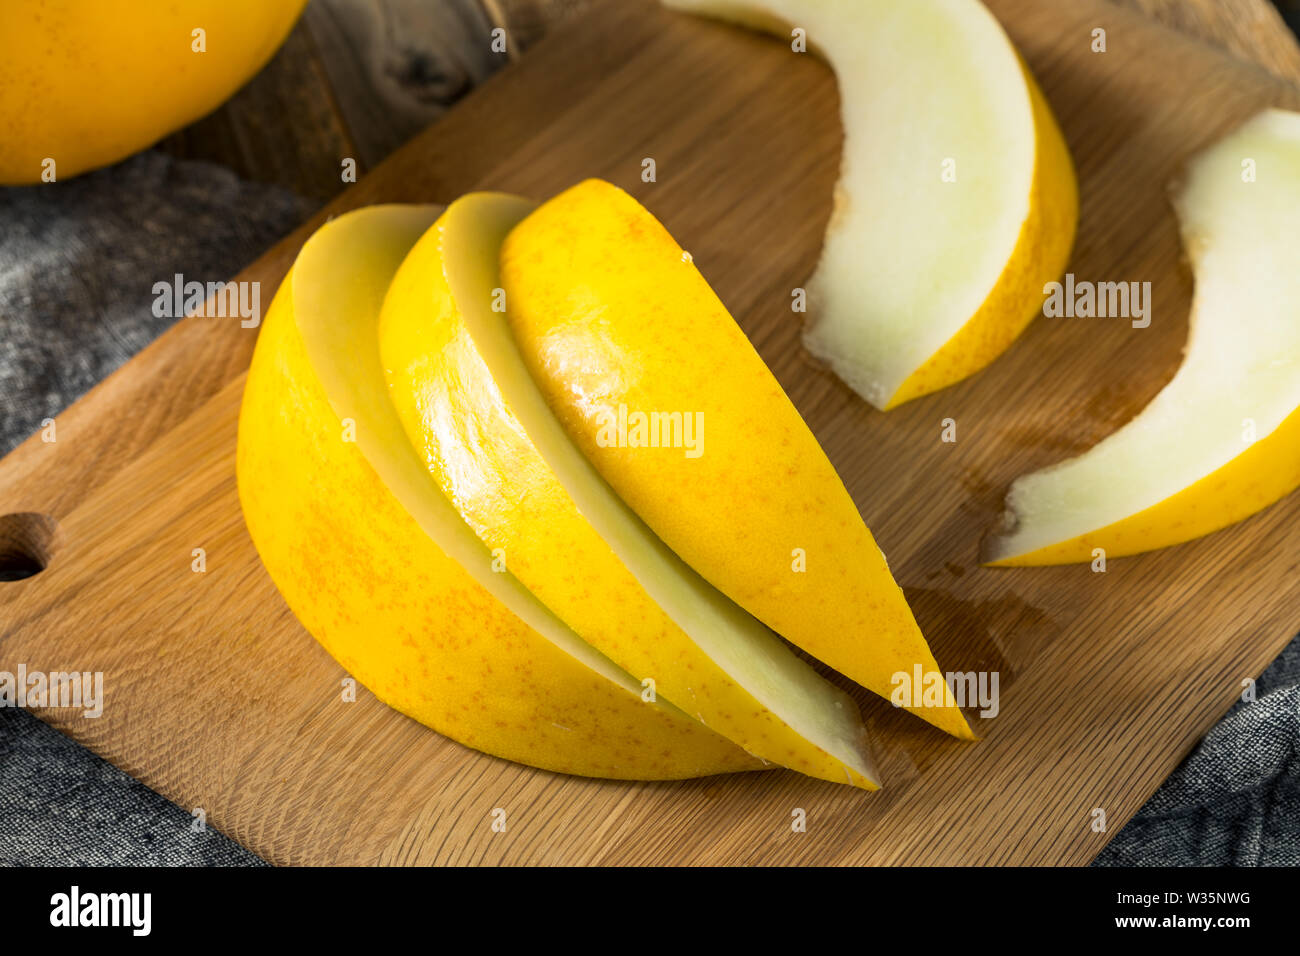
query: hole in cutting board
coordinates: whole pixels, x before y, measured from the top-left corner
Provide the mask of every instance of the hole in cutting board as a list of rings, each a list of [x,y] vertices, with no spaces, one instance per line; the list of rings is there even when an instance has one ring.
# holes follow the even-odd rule
[[[0,583],[26,579],[43,571],[49,564],[56,547],[58,532],[58,524],[52,517],[38,513],[24,512],[0,516]]]

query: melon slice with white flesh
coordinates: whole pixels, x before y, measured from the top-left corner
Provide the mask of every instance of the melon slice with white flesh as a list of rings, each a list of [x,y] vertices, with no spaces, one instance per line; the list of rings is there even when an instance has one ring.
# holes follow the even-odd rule
[[[803,337],[807,348],[872,405],[885,410],[952,384],[980,370],[1000,355],[1041,311],[1045,285],[1061,275],[1073,245],[1078,213],[1077,185],[1068,149],[1049,107],[1030,72],[995,17],[976,0],[667,0],[667,6],[733,21],[787,38],[795,27],[835,72],[839,85],[844,141],[840,174],[821,258],[808,284],[810,320]]]
[[[1008,532],[989,542],[990,564],[1041,565],[1091,561],[1099,548],[1113,558],[1184,542],[1213,532],[1263,509],[1300,486],[1300,114],[1269,109],[1193,160],[1175,205],[1196,281],[1185,360],[1172,380],[1138,416],[1083,455],[1015,481],[1008,496]]]

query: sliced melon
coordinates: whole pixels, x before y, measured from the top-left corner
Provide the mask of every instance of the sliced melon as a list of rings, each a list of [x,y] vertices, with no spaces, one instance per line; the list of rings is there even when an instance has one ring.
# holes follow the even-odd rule
[[[788,37],[796,25],[837,74],[844,138],[840,178],[820,262],[808,284],[811,322],[805,332],[805,346],[870,403],[884,410],[959,381],[987,365],[1010,345],[1042,308],[1044,284],[1058,278],[1068,260],[1077,224],[1077,187],[1070,155],[1049,107],[1020,56],[994,17],[976,0],[664,0],[669,6],[723,18]]]
[[[323,227],[308,241],[268,312],[248,376],[239,425],[238,476],[240,500],[253,542],[282,595],[307,630],[356,678],[389,705],[455,740],[490,754],[552,770],[591,776],[637,779],[679,778],[757,768],[760,762],[665,702],[644,703],[636,680],[575,636],[508,574],[493,573],[488,552],[442,495],[411,448],[388,398],[379,356],[376,326],[384,293],[402,258],[438,213],[434,207],[378,206],[342,216]]]
[[[623,504],[559,427],[516,349],[500,305],[498,264],[501,241],[535,204],[502,194],[471,194],[456,200],[407,257],[385,297],[379,343],[395,406],[413,444],[450,502],[517,579],[583,638],[640,679],[652,679],[657,692],[754,755],[816,777],[867,788],[877,786],[856,706],[765,628],[688,568]]]
[[[1227,138],[1194,159],[1175,205],[1196,283],[1186,355],[1174,378],[1136,418],[1081,456],[1016,480],[1008,496],[1008,532],[989,542],[989,562],[1002,565],[1041,565],[1091,561],[1097,548],[1113,558],[1187,541],[1244,519],[1300,487],[1300,114],[1272,109],[1256,116]],[[1244,173],[1247,160],[1257,172],[1252,182]]]
[[[945,688],[943,700],[908,709],[957,736],[972,736],[882,555],[830,462],[781,388],[692,262],[658,221],[622,190],[598,180],[587,180],[543,204],[509,233],[502,249],[502,281],[518,352],[568,435],[605,480],[672,550],[723,593],[796,645],[887,699],[897,687],[899,674],[911,675],[920,667],[926,681]],[[651,412],[690,415],[704,426],[698,456],[684,447],[649,447],[610,440],[621,416]],[[594,522],[590,506],[575,493],[578,506]]]

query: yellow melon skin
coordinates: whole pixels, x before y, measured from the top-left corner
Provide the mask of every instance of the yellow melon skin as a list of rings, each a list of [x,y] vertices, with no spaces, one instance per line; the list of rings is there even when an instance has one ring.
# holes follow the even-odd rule
[[[214,110],[261,68],[284,41],[307,0],[5,0],[0,5],[0,184],[15,185],[41,182],[46,158],[54,159],[56,178],[62,179],[117,162]],[[195,52],[195,29],[202,29],[205,52]]]
[[[547,201],[508,234],[502,250],[501,274],[509,322],[530,371],[569,435],[612,487],[664,542],[714,586],[791,642],[887,700],[896,688],[896,674],[941,673],[888,566],[832,465],[782,389],[700,273],[661,224],[625,192],[600,180],[588,180]],[[703,417],[702,454],[690,458],[679,448],[622,447],[609,441],[608,426],[622,406],[629,412],[682,412]],[[907,708],[939,728],[965,739],[974,736],[949,691],[942,705]]]
[[[237,468],[240,500],[249,532],[272,579],[301,623],[343,667],[387,704],[454,740],[490,754],[553,771],[618,779],[674,779],[758,768],[759,762],[676,709],[642,702],[638,694],[592,670],[523,623],[433,542],[391,493],[354,442],[343,440],[344,431],[312,366],[294,314],[294,275],[282,285],[265,319],[249,372],[240,416]],[[354,272],[367,258],[359,254],[337,263],[341,295],[360,283]],[[377,322],[380,298],[366,321]],[[348,226],[348,216],[322,228]],[[382,290],[388,277],[370,284]]]
[[[653,678],[658,693],[756,757],[823,779],[874,790],[877,782],[855,768],[870,764],[865,755],[855,764],[839,759],[799,733],[714,660],[661,608],[590,522],[532,441],[484,358],[464,311],[489,307],[500,240],[535,204],[503,194],[473,193],[454,202],[408,254],[389,287],[380,320],[380,349],[393,403],[411,441],[445,495],[488,548],[503,558],[511,573],[581,637],[639,679]],[[788,692],[815,694],[825,708],[843,712],[847,733],[855,723],[865,751],[865,736],[851,699],[820,679],[763,627],[742,614],[737,636],[751,639],[746,652],[771,660],[771,668],[786,674]],[[730,625],[729,614],[708,621],[713,627]],[[450,279],[459,270],[458,294]]]

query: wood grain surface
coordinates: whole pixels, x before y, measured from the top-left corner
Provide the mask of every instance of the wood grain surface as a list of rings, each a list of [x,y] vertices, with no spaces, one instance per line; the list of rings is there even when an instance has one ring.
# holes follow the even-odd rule
[[[1293,81],[1300,80],[1300,46],[1274,5],[1268,0],[1111,0],[1140,12],[1167,26],[1204,41],[1243,60],[1255,63],[1282,79]],[[1295,10],[1295,0],[1283,0]]]
[[[98,720],[51,708],[39,716],[270,860],[280,863],[1082,863],[1090,860],[1292,635],[1300,612],[1299,495],[1221,533],[1164,552],[1113,561],[1104,575],[1083,567],[995,570],[977,566],[980,538],[994,526],[1013,477],[1084,449],[1137,412],[1170,377],[1180,360],[1191,290],[1165,188],[1186,158],[1268,103],[1300,108],[1300,92],[1266,73],[1103,0],[990,2],[1034,69],[1063,126],[1078,164],[1083,198],[1081,232],[1071,271],[1083,279],[1152,281],[1153,323],[1140,331],[1121,320],[1039,320],[1005,356],[970,381],[884,415],[872,410],[801,352],[788,296],[812,271],[828,214],[840,143],[835,84],[827,68],[773,40],[633,2],[602,5],[565,23],[321,213],[382,201],[444,201],[478,186],[541,197],[595,174],[636,193],[693,255],[818,436],[876,534],[946,669],[1000,671],[1001,714],[979,724],[985,740],[965,746],[860,693],[887,788],[871,796],[782,771],[668,784],[626,784],[541,773],[465,750],[362,695],[355,704],[340,701],[341,670],[295,622],[259,564],[239,515],[234,478],[235,415],[255,332],[230,319],[187,318],[57,419],[57,442],[33,437],[0,464],[0,512],[48,515],[58,526],[12,520],[0,529],[0,550],[41,546],[50,566],[27,580],[0,584],[0,651],[32,670],[103,671],[106,709]],[[303,227],[239,277],[274,288],[310,227]],[[1105,26],[1110,52],[1090,53],[1089,32]],[[659,182],[639,182],[642,157],[656,157]],[[942,420],[957,419],[958,443],[940,442]],[[795,808],[808,812],[808,832],[790,832]],[[193,548],[206,549],[207,572],[191,571]],[[507,811],[507,831],[492,831],[494,809]],[[1094,810],[1105,810],[1106,832],[1093,831]]]

